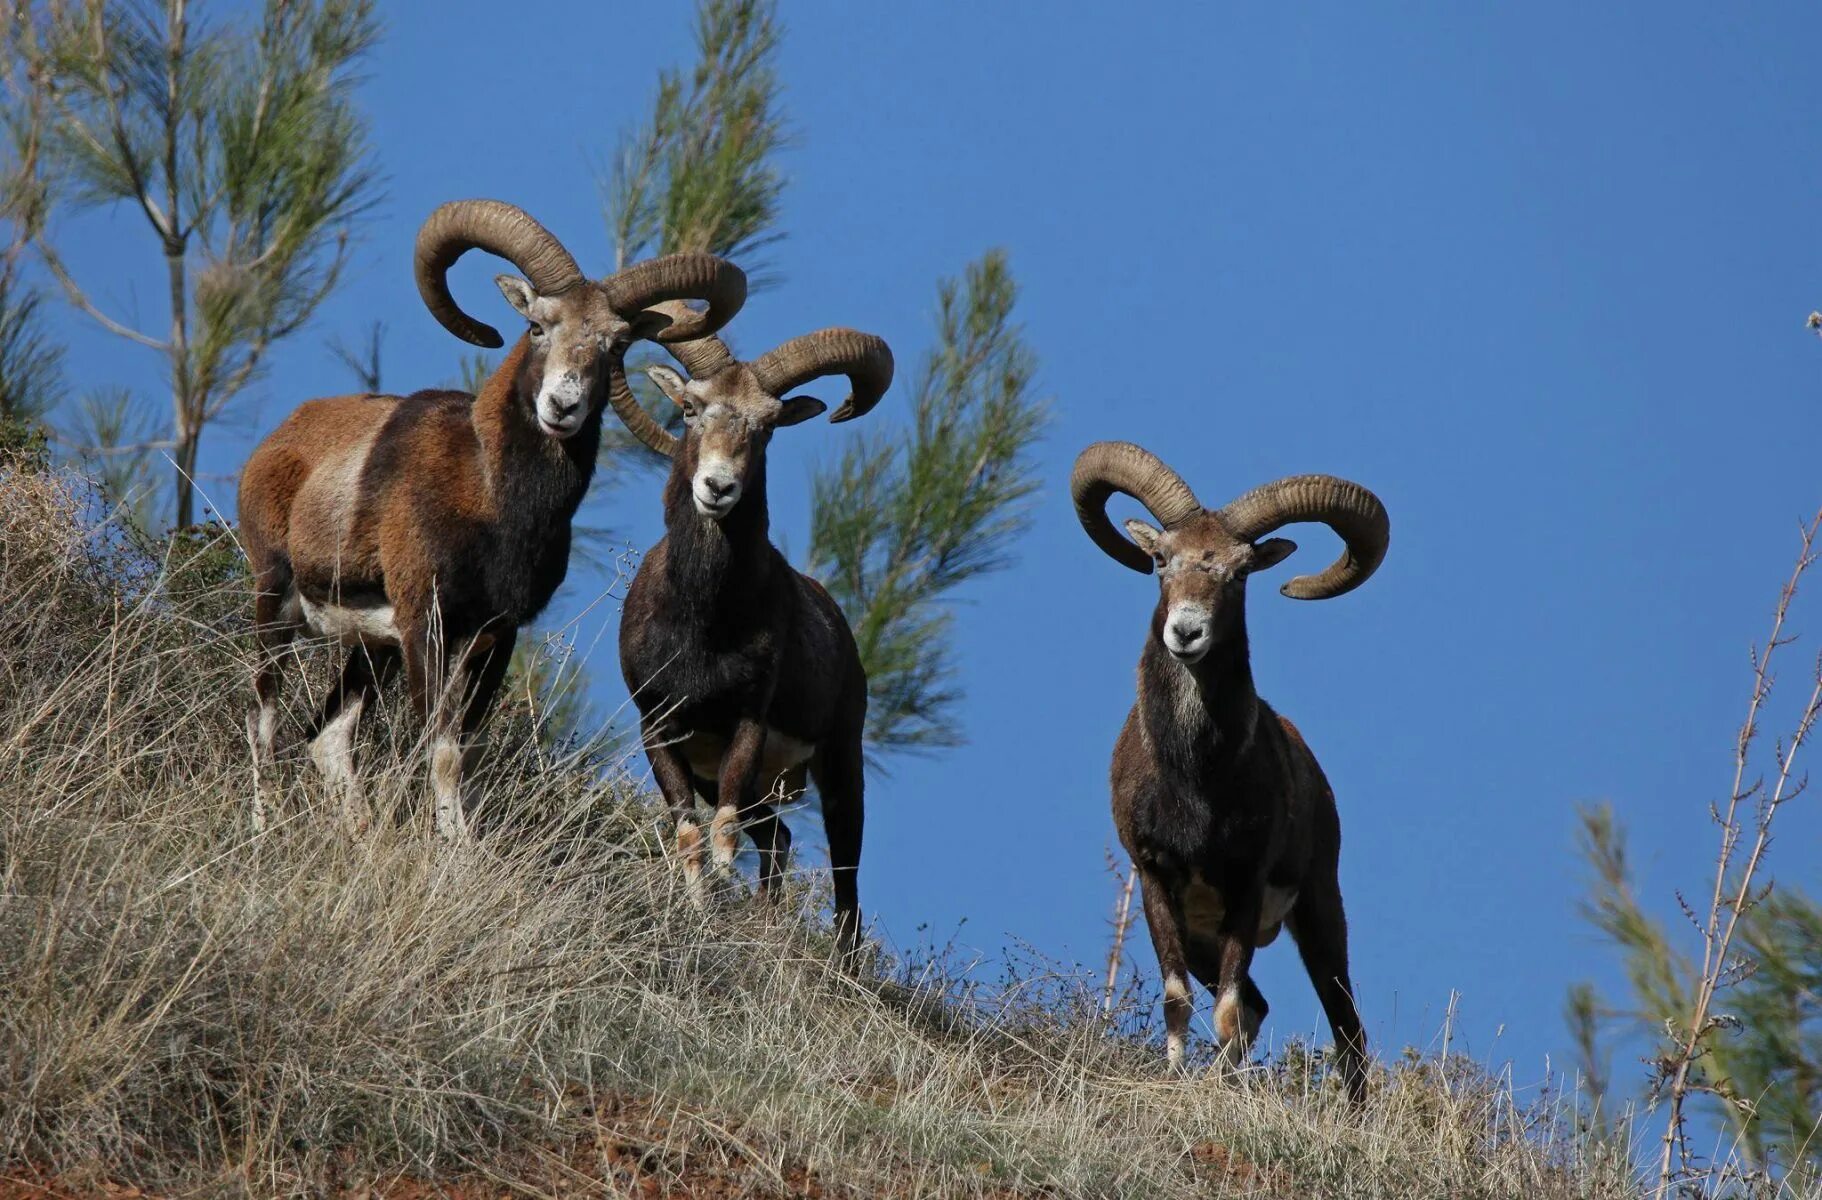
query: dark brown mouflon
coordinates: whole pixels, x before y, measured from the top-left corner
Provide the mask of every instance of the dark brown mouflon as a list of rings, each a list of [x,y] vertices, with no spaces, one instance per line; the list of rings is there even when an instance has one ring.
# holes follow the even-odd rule
[[[863,738],[868,685],[851,631],[839,607],[819,583],[793,569],[769,541],[765,453],[774,430],[818,416],[824,403],[806,396],[779,397],[817,376],[846,374],[852,394],[831,420],[860,416],[877,404],[893,378],[892,354],[880,338],[846,329],[826,329],[788,342],[748,364],[736,361],[714,337],[667,347],[693,375],[687,380],[664,366],[649,369],[653,379],[685,415],[685,434],[676,439],[654,421],[627,424],[651,447],[673,461],[663,494],[666,534],[645,557],[628,592],[619,632],[624,679],[641,715],[642,735],[656,782],[675,815],[677,842],[693,897],[701,900],[703,847],[694,807],[698,793],[715,807],[709,847],[717,866],[732,863],[743,826],[760,852],[760,895],[773,897],[792,840],[774,804],[802,793],[807,771],[820,796],[832,870],[838,934],[849,951],[857,944],[860,924],[857,882],[864,818]],[[632,399],[615,363],[615,395]]]
[[[431,725],[431,762],[438,832],[455,837],[467,829],[461,794],[462,765],[504,674],[518,629],[543,610],[567,571],[572,520],[593,475],[609,374],[634,338],[696,337],[720,327],[745,301],[745,278],[738,268],[711,255],[676,255],[637,265],[599,282],[587,280],[556,238],[516,206],[480,200],[445,204],[429,217],[418,236],[415,265],[420,294],[443,326],[476,345],[500,346],[500,334],[463,313],[448,292],[445,273],[462,253],[478,247],[514,263],[528,279],[502,275],[495,281],[529,326],[475,396],[449,391],[347,396],[305,402],[254,450],[242,473],[239,495],[242,537],[254,579],[257,656],[252,731],[257,762],[271,758],[277,731],[277,696],[289,644],[301,632],[336,637],[350,648],[341,677],[307,732],[311,750],[356,831],[370,819],[352,772],[352,737],[363,707],[403,662],[414,705]],[[681,297],[708,301],[706,312],[649,307]],[[254,826],[265,824],[264,799],[255,799]]]
[[[1338,879],[1340,828],[1334,796],[1315,758],[1293,725],[1257,695],[1252,677],[1244,610],[1246,577],[1283,561],[1296,545],[1267,535],[1292,522],[1317,521],[1334,527],[1347,545],[1342,557],[1320,574],[1293,578],[1281,591],[1297,599],[1325,599],[1351,590],[1375,572],[1388,548],[1389,520],[1376,496],[1356,484],[1322,474],[1292,477],[1252,490],[1221,509],[1204,509],[1180,477],[1148,451],[1128,443],[1102,442],[1086,448],[1075,463],[1071,487],[1079,520],[1095,543],[1126,567],[1160,576],[1160,596],[1139,666],[1138,696],[1115,745],[1111,774],[1115,826],[1140,880],[1145,913],[1162,973],[1169,1061],[1179,1067],[1192,1004],[1188,979],[1192,975],[1213,993],[1223,1063],[1242,1064],[1268,1007],[1249,973],[1253,954],[1288,925],[1333,1031],[1340,1069],[1351,1100],[1361,1102],[1365,1088],[1365,1041],[1348,972],[1346,922]],[[1126,521],[1130,541],[1113,527],[1104,508],[1116,490],[1138,499],[1163,526]]]

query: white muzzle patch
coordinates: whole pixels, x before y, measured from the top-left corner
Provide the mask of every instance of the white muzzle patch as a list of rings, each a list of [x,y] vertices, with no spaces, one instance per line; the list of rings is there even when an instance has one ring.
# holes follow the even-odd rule
[[[1174,605],[1166,614],[1162,637],[1166,649],[1179,661],[1187,665],[1199,661],[1208,651],[1212,644],[1212,614],[1203,604],[1187,602]]]
[[[540,428],[547,436],[560,440],[573,436],[580,428],[587,414],[583,402],[583,390],[581,378],[575,372],[565,372],[554,379],[547,377],[541,390],[536,405]]]
[[[692,482],[692,498],[699,513],[714,520],[722,519],[738,502],[742,492],[742,483],[731,462],[723,457],[706,458],[700,463]]]

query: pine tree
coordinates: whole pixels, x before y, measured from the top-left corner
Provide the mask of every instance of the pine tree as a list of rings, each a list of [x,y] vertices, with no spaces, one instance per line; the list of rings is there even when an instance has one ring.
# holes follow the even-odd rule
[[[1008,565],[1012,543],[1027,523],[1027,501],[1038,485],[1028,455],[1045,423],[1045,407],[1031,396],[1035,359],[1012,319],[1017,291],[1004,253],[993,250],[967,267],[962,280],[942,280],[938,288],[937,345],[927,353],[916,376],[909,429],[875,428],[849,440],[839,462],[816,472],[809,570],[823,580],[850,619],[870,681],[869,754],[955,746],[964,739],[954,710],[961,697],[951,651],[952,594],[971,579]]]
[[[47,137],[10,205],[27,217],[27,235],[70,302],[105,329],[163,357],[170,382],[170,420],[161,437],[139,450],[168,449],[175,463],[171,512],[176,526],[189,525],[202,434],[260,373],[273,346],[299,332],[342,278],[356,224],[376,196],[363,121],[354,103],[355,68],[379,36],[371,0],[267,0],[251,27],[204,20],[187,0],[51,0],[11,6],[7,48],[14,105],[40,105]],[[108,313],[65,263],[53,217],[58,209],[123,208],[137,216],[163,258],[166,330],[152,334]]]

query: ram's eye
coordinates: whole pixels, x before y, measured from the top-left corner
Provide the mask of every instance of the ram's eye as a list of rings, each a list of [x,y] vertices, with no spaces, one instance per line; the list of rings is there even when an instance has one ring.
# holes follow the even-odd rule
[[[534,338],[541,338],[545,335],[545,330],[543,326],[535,322],[530,322],[529,327],[530,335]]]

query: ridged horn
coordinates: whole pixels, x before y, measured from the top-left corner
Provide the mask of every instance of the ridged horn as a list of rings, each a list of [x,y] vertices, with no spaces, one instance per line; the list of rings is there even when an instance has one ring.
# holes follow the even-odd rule
[[[761,389],[782,400],[787,392],[815,378],[843,373],[849,377],[851,393],[829,418],[833,424],[864,415],[877,405],[888,389],[894,374],[893,354],[886,342],[877,336],[845,328],[828,328],[788,340],[750,364]]]
[[[666,343],[665,348],[687,371],[692,379],[706,379],[733,365],[735,359],[725,344],[713,334],[690,341]],[[668,301],[652,306],[652,310],[671,318],[674,323],[699,315],[680,301]]]
[[[747,281],[742,269],[715,255],[699,253],[672,254],[631,266],[599,281],[612,310],[627,318],[667,301],[706,300],[707,308],[701,312],[679,306],[671,312],[672,324],[652,335],[652,340],[667,344],[693,340],[715,333],[737,314],[746,299]]]
[[[434,211],[419,230],[414,253],[414,271],[420,295],[432,315],[451,333],[473,344],[490,348],[502,346],[504,340],[496,329],[465,314],[447,288],[447,271],[468,249],[482,249],[512,263],[541,295],[559,295],[584,280],[579,266],[557,238],[517,206],[494,200],[466,200],[446,203]]]
[[[1181,477],[1151,452],[1128,442],[1098,442],[1084,449],[1076,460],[1071,478],[1071,490],[1078,518],[1090,538],[1109,556],[1139,573],[1149,574],[1154,570],[1151,557],[1116,529],[1106,514],[1106,504],[1114,492],[1121,492],[1139,501],[1167,530],[1202,511],[1202,507]]]
[[[1282,594],[1295,599],[1326,599],[1343,594],[1362,584],[1381,565],[1389,544],[1389,516],[1374,493],[1355,483],[1328,475],[1312,474],[1285,478],[1249,491],[1219,510],[1220,517],[1236,537],[1252,542],[1290,523],[1312,521],[1328,525],[1344,540],[1346,551],[1322,573],[1296,576],[1281,587]]]
[[[636,438],[649,448],[667,458],[673,457],[679,440],[659,423],[639,402],[630,387],[625,371],[624,358],[626,347],[619,344],[610,351],[608,362],[609,403],[621,421]]]

